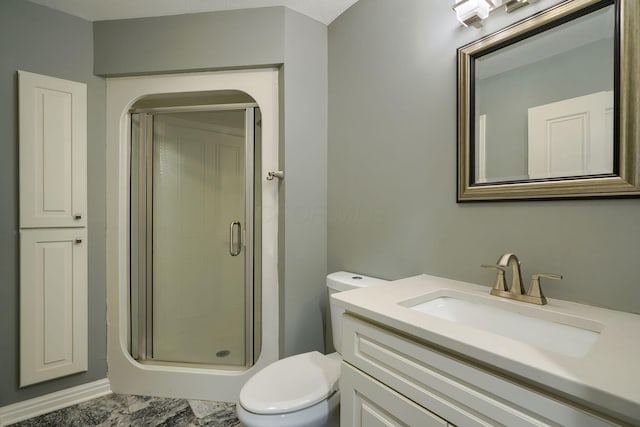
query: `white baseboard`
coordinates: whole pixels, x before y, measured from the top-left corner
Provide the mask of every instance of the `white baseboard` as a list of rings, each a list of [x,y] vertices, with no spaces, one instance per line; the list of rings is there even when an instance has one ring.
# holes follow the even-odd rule
[[[2,407],[0,407],[0,426],[6,426],[27,419],[70,406],[92,399],[112,393],[109,381],[107,378],[100,380],[67,389],[24,401]]]

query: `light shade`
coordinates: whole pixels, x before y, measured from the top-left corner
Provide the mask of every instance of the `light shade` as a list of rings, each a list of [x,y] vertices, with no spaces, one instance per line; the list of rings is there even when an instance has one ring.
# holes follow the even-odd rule
[[[457,18],[464,26],[470,26],[478,27],[482,26],[482,21],[487,18],[491,9],[494,5],[493,0],[461,0],[454,3],[453,10],[456,12]],[[498,2],[500,0],[494,0]]]

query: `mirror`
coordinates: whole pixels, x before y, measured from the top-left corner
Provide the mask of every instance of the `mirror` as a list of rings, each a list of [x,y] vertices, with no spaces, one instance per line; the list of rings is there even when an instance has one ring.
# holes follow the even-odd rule
[[[636,0],[568,0],[506,28],[458,49],[458,178],[457,201],[603,197],[640,197],[640,146],[638,134],[640,130],[640,60],[636,57],[640,44],[640,3]]]

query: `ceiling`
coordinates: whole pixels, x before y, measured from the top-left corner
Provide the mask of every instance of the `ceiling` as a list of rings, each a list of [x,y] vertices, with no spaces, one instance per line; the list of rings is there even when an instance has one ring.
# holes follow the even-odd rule
[[[28,0],[91,21],[172,15],[203,12],[242,9],[275,6],[284,6],[310,17],[327,25],[358,0]]]

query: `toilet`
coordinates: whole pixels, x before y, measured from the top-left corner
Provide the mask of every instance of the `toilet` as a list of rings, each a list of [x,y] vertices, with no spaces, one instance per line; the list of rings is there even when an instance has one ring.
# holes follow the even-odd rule
[[[333,342],[337,352],[327,355],[314,351],[292,356],[275,362],[267,366],[250,378],[241,390],[236,414],[244,427],[324,427],[339,426],[339,408],[340,394],[338,388],[341,360],[341,324],[343,311],[330,302],[331,322],[333,330]],[[347,272],[336,272],[328,275],[326,283],[329,294],[387,282],[383,280]]]

